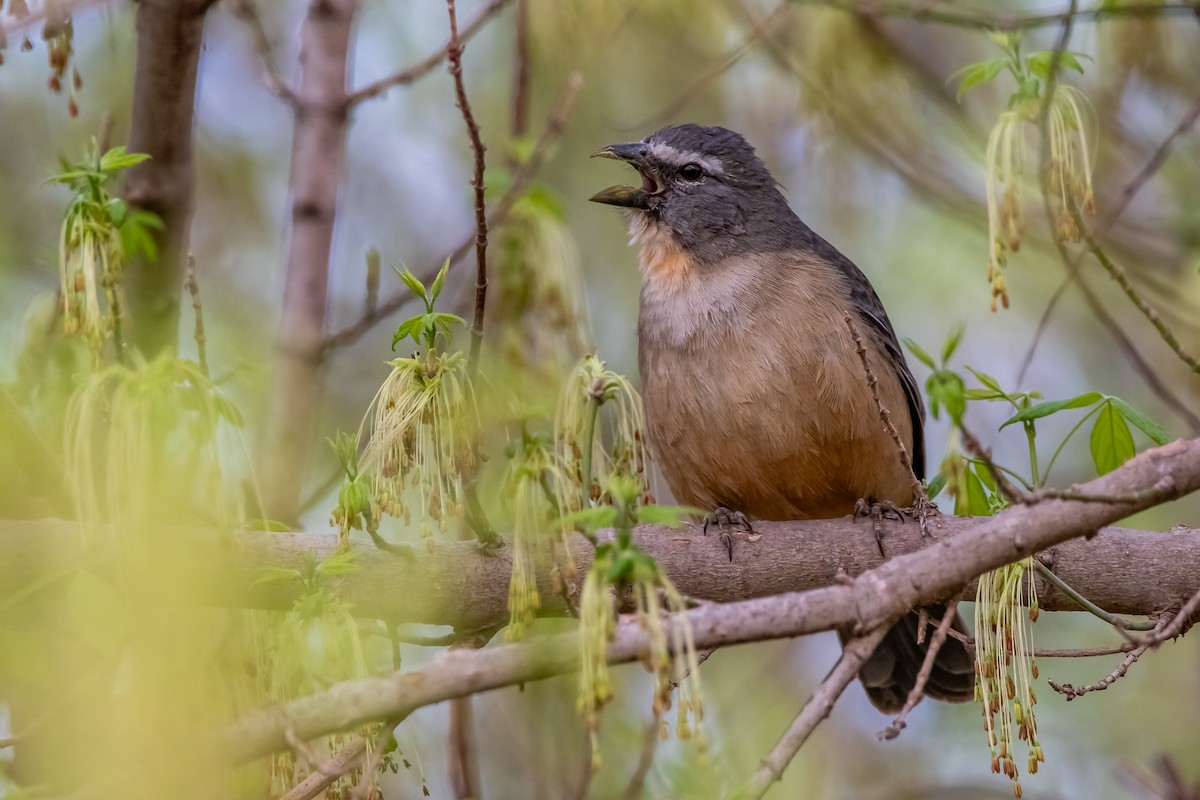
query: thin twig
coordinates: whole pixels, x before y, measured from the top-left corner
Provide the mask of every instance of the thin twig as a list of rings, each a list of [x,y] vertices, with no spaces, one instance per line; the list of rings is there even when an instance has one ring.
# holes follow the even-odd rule
[[[455,0],[447,0],[450,29],[450,43],[447,49],[450,73],[453,79],[457,106],[461,113],[469,138],[474,158],[472,185],[474,193],[475,229],[474,239],[477,263],[474,313],[471,329],[471,339],[469,361],[472,372],[477,369],[479,353],[482,341],[485,306],[488,284],[487,263],[488,225],[485,201],[485,147],[465,89],[463,78],[462,56],[464,48],[458,31]]]
[[[528,133],[531,98],[530,87],[531,78],[530,61],[530,23],[529,0],[516,0],[516,26],[514,46],[514,70],[512,100],[510,119],[510,135],[514,141],[522,139]]]
[[[1128,17],[1135,18],[1195,13],[1200,6],[1198,2],[1133,2],[1116,5],[1102,5],[1076,10],[1073,3],[1071,11],[1043,14],[1031,14],[991,13],[984,8],[974,9],[955,5],[921,0],[911,3],[887,0],[861,0],[857,2],[844,2],[840,0],[792,0],[798,5],[829,7],[871,18],[880,17],[904,18],[949,26],[1006,32],[1053,26],[1072,19],[1098,21],[1102,19]]]
[[[378,96],[395,86],[411,84],[435,69],[449,56],[453,43],[453,36],[450,41],[418,63],[369,84],[350,93],[347,99],[347,107],[352,107],[364,101]],[[502,10],[512,0],[492,0],[462,31],[459,40],[460,45],[468,41],[486,25],[488,21]]]
[[[623,800],[637,800],[641,795],[644,788],[645,781],[657,752],[662,722],[660,715],[655,715],[648,723],[643,735],[643,741],[638,762],[623,794]]]
[[[191,298],[194,315],[194,322],[193,337],[197,346],[197,359],[202,372],[207,376],[209,372],[206,351],[206,338],[201,301],[196,273],[194,256],[190,251],[187,256],[185,279],[186,288]]]
[[[1144,654],[1149,647],[1149,643],[1144,643],[1131,650],[1117,667],[1100,681],[1076,687],[1068,683],[1060,684],[1052,680],[1047,681],[1053,690],[1065,696],[1068,701],[1093,691],[1103,691],[1126,674],[1131,666]]]
[[[366,741],[361,737],[326,761],[280,798],[280,800],[311,800],[319,795],[339,778],[354,768],[365,752]]]
[[[370,755],[363,767],[359,783],[351,794],[352,800],[367,800],[371,795],[378,782],[378,771],[387,750],[388,742],[392,737],[397,726],[403,722],[403,717],[394,717],[385,721],[373,741]],[[359,744],[365,744],[365,739],[361,739]]]
[[[892,420],[890,412],[882,403],[877,379],[870,365],[868,355],[862,338],[850,312],[844,313],[844,320],[849,330],[853,340],[875,403],[879,413],[879,417],[895,446],[901,463],[909,476],[913,493],[913,502],[916,507],[921,500],[926,498],[924,488],[914,471],[911,457]],[[925,524],[922,518],[923,534],[928,532],[924,530]]]
[[[698,95],[715,80],[727,72],[758,44],[778,24],[791,9],[791,4],[784,0],[769,14],[751,26],[740,42],[718,57],[703,71],[683,88],[672,101],[649,118],[636,126],[639,130],[660,125],[680,112]]]
[[[1053,690],[1065,696],[1068,701],[1093,691],[1103,691],[1121,678],[1125,676],[1130,668],[1153,644],[1153,637],[1151,636],[1134,646],[1118,666],[1102,679],[1096,682],[1078,687],[1068,684],[1060,684],[1053,681],[1047,681]],[[1165,619],[1160,617],[1154,627],[1156,633],[1161,631],[1164,627]]]
[[[1177,125],[1159,145],[1146,163],[1121,191],[1117,203],[1106,216],[1102,222],[1101,229],[1106,231],[1112,227],[1123,214],[1131,200],[1149,180],[1163,165],[1178,139],[1190,130],[1200,118],[1200,96],[1198,96]]]
[[[1156,646],[1162,642],[1182,634],[1193,622],[1193,618],[1200,610],[1200,591],[1198,591],[1182,606],[1180,610],[1161,630],[1157,631],[1148,638],[1153,639],[1152,646]]]
[[[254,0],[235,0],[230,9],[234,16],[242,21],[250,31],[255,50],[263,64],[267,86],[273,93],[291,103],[296,104],[297,98],[294,91],[283,77],[274,54],[274,49]]]
[[[936,658],[946,640],[956,614],[959,600],[955,598],[946,603],[946,609],[929,643],[922,665],[919,670],[914,684],[900,712],[890,725],[876,734],[880,740],[889,740],[897,737],[906,726],[906,717],[922,698],[935,664]]]
[[[529,158],[515,174],[504,195],[493,206],[488,221],[490,227],[497,227],[506,219],[514,204],[522,195],[543,164],[549,150],[565,129],[568,117],[584,81],[580,73],[574,72],[569,75],[559,100]],[[412,294],[406,289],[394,294],[369,313],[326,337],[324,345],[325,350],[352,345],[378,323],[400,309],[412,299]],[[452,266],[462,259],[470,249],[475,240],[473,234],[452,250],[448,258]],[[444,258],[429,267],[417,277],[427,283],[442,267]]]
[[[1137,291],[1130,282],[1123,268],[1111,259],[1096,238],[1086,226],[1077,206],[1072,198],[1068,196],[1068,210],[1077,228],[1081,231],[1088,248],[1098,261],[1118,284],[1130,300],[1151,324],[1179,359],[1188,365],[1193,372],[1200,373],[1200,360],[1183,348],[1168,325],[1164,322],[1159,314]]]
[[[781,780],[782,773],[819,723],[827,717],[844,690],[857,676],[860,669],[886,634],[888,626],[884,625],[852,639],[844,645],[841,658],[817,688],[772,750],[760,763],[739,796],[753,800],[760,799],[775,782]]]

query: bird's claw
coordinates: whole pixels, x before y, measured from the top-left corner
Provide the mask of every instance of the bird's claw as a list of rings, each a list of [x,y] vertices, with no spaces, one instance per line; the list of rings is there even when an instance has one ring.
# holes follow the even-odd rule
[[[904,511],[893,502],[889,500],[877,501],[872,498],[860,498],[856,501],[853,515],[854,519],[863,518],[870,518],[880,556],[886,556],[883,546],[884,531],[882,521],[886,518],[898,520],[904,520]]]
[[[720,532],[719,537],[726,550],[730,562],[733,562],[733,533],[738,532],[747,534],[748,541],[756,541],[760,536],[754,532],[748,517],[743,512],[733,511],[724,507],[718,507],[704,517],[703,532],[706,536],[710,526],[714,524],[718,527]]]

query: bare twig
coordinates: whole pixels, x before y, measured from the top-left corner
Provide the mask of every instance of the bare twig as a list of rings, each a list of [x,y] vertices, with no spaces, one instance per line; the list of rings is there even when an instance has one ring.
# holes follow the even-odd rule
[[[531,95],[530,90],[531,75],[530,66],[530,25],[529,0],[516,0],[516,26],[514,46],[514,70],[510,124],[510,134],[515,141],[522,138],[528,133]]]
[[[846,311],[843,317],[855,344],[857,353],[861,363],[882,423],[894,444],[900,461],[909,476],[913,493],[913,504],[917,507],[921,500],[926,498],[924,488],[914,471],[911,457],[892,420],[890,411],[883,405],[880,394],[878,380],[871,367],[866,349],[862,338],[850,312]]]
[[[728,71],[756,46],[771,30],[783,20],[792,7],[790,3],[785,0],[766,16],[752,25],[740,42],[718,57],[704,70],[679,91],[675,98],[651,117],[635,126],[640,130],[660,124],[665,120],[672,118],[687,106],[698,95],[715,80]]]
[[[1072,19],[1097,21],[1112,18],[1135,18],[1195,13],[1200,4],[1196,2],[1133,2],[1116,5],[1103,5],[1057,13],[1031,14],[992,13],[983,8],[976,9],[950,4],[920,1],[911,3],[900,0],[860,0],[849,2],[845,0],[791,0],[798,5],[830,7],[860,15],[867,18],[894,17],[949,26],[999,31],[1017,31],[1056,25]]]
[[[557,140],[565,128],[568,117],[584,81],[578,71],[570,74],[559,100],[529,158],[514,175],[504,195],[493,206],[488,222],[489,227],[496,227],[503,223],[515,202],[519,199],[541,167],[551,147]],[[369,313],[325,338],[324,346],[327,350],[353,344],[378,323],[397,311],[412,299],[412,295],[406,290],[394,294]],[[452,250],[448,258],[452,266],[461,260],[470,249],[475,240],[474,233]],[[427,283],[441,268],[444,261],[440,260],[417,276]]]
[[[1105,677],[1097,682],[1077,687],[1070,684],[1060,684],[1053,681],[1047,681],[1053,690],[1065,696],[1068,701],[1094,691],[1103,691],[1125,675],[1132,666],[1156,642],[1153,634],[1144,639],[1141,643],[1133,646],[1119,665]],[[1161,633],[1166,623],[1165,617],[1160,617],[1155,625],[1155,633]]]
[[[1182,634],[1194,621],[1193,617],[1200,611],[1200,591],[1198,591],[1184,603],[1180,610],[1162,629],[1149,637],[1152,641],[1152,646],[1156,646],[1162,642]]]
[[[1092,691],[1103,691],[1126,674],[1131,667],[1149,647],[1149,643],[1144,643],[1131,650],[1117,667],[1104,678],[1097,682],[1076,687],[1068,683],[1061,684],[1051,680],[1047,681],[1053,690],[1063,695],[1070,701]]]
[[[743,789],[740,796],[754,799],[761,798],[773,784],[781,779],[784,770],[821,721],[827,717],[844,690],[857,676],[860,669],[886,634],[887,626],[880,626],[847,642],[838,662],[817,688],[772,750],[762,761]]]
[[[487,262],[488,224],[485,200],[485,147],[465,89],[462,64],[463,44],[459,37],[457,22],[455,0],[447,0],[450,29],[450,43],[447,49],[449,68],[455,87],[456,104],[460,111],[466,127],[474,158],[472,185],[474,193],[475,229],[474,242],[477,262],[474,315],[471,327],[470,363],[472,371],[477,369],[479,353],[482,341],[484,316],[488,283]]]
[[[1106,231],[1116,224],[1133,198],[1140,190],[1161,168],[1179,138],[1192,129],[1200,117],[1200,97],[1197,97],[1176,126],[1159,145],[1146,163],[1132,179],[1123,188],[1116,204],[1105,217],[1100,228]]]
[[[1123,268],[1112,260],[1097,239],[1086,226],[1078,209],[1072,198],[1068,197],[1069,211],[1077,227],[1081,232],[1090,251],[1132,302],[1155,329],[1177,357],[1190,367],[1193,372],[1200,373],[1200,360],[1183,348],[1168,325],[1163,320],[1157,310],[1150,305],[1131,284]]]
[[[455,797],[464,800],[480,797],[481,785],[477,752],[475,747],[473,729],[472,699],[469,695],[450,700],[450,719],[448,739],[449,751],[447,768]]]
[[[377,784],[378,780],[378,772],[387,749],[388,742],[392,737],[396,727],[403,722],[403,717],[394,717],[385,721],[373,741],[370,755],[363,768],[361,778],[351,795],[352,800],[368,800]],[[365,744],[365,739],[359,742],[360,746]]]
[[[656,715],[648,722],[643,735],[643,741],[638,762],[623,794],[624,800],[637,800],[641,795],[644,788],[645,781],[657,752],[662,721],[660,716]]]
[[[921,667],[916,677],[915,683],[898,715],[888,727],[878,732],[877,736],[882,740],[894,739],[906,726],[906,718],[911,711],[922,699],[925,688],[932,673],[937,656],[946,639],[955,617],[959,601],[956,597],[946,604],[946,609],[930,641]]]
[[[266,85],[274,94],[290,103],[295,103],[297,99],[294,92],[282,75],[274,53],[274,49],[254,0],[235,0],[229,10],[246,25],[250,32],[255,50],[263,64]]]
[[[194,256],[188,252],[185,284],[191,298],[194,315],[194,328],[193,337],[197,347],[197,357],[199,366],[205,375],[209,374],[206,350],[206,338],[201,301],[197,282]]]
[[[378,96],[395,86],[410,84],[436,69],[449,55],[454,43],[452,38],[449,42],[416,64],[367,85],[350,93],[346,103],[351,107],[364,101]],[[489,20],[500,12],[512,0],[492,0],[461,33],[459,40],[460,45],[469,40],[485,26]]]
[[[319,795],[339,778],[354,769],[365,751],[366,741],[361,737],[326,761],[280,798],[280,800],[311,800]]]

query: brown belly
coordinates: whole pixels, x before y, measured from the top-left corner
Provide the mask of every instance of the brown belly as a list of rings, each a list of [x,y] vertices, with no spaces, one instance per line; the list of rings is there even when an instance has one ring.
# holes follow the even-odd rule
[[[707,509],[723,506],[759,519],[827,518],[851,513],[858,498],[889,500],[905,507],[913,502],[910,479],[881,420],[851,340],[834,329],[826,339],[766,345],[747,341],[690,351],[643,352],[642,373],[648,435],[669,486],[679,502]],[[906,446],[911,450],[912,428],[900,382],[885,366],[887,362],[878,355],[873,358],[883,401]]]

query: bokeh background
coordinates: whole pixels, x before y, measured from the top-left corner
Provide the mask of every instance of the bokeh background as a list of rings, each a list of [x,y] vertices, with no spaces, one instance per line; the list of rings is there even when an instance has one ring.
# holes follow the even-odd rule
[[[899,333],[935,350],[954,325],[966,325],[956,363],[983,369],[1013,388],[1041,317],[1066,272],[1041,223],[1040,200],[1029,195],[1030,230],[1010,269],[1011,310],[989,312],[983,154],[988,131],[1013,91],[1005,76],[957,101],[953,72],[999,53],[985,31],[822,7],[744,0],[530,0],[531,134],[539,133],[572,71],[583,75],[582,91],[535,184],[561,211],[565,232],[553,269],[578,270],[597,351],[614,369],[636,376],[637,266],[621,216],[586,197],[628,176],[611,161],[587,159],[601,145],[640,138],[663,124],[693,121],[738,129],[756,146],[801,217],[867,272]],[[230,390],[252,421],[261,419],[278,318],[286,243],[291,114],[264,86],[261,62],[245,26],[219,4],[207,19],[196,107],[197,197],[191,238],[205,309],[211,363],[235,376]],[[10,41],[0,78],[0,379],[12,380],[28,311],[55,289],[56,240],[67,192],[44,181],[62,155],[75,157],[111,116],[114,144],[127,136],[134,53],[133,13],[124,3],[95,4],[75,16],[80,114],[72,120],[62,97],[48,93],[45,49],[23,53]],[[448,75],[442,70],[358,107],[351,122],[339,211],[332,258],[331,328],[354,321],[363,306],[366,250],[377,247],[385,262],[427,271],[471,232],[470,153]],[[1148,655],[1116,686],[1069,704],[1044,688],[1039,719],[1048,762],[1023,788],[1033,798],[1136,797],[1124,775],[1168,753],[1191,779],[1200,779],[1200,643],[1193,637]],[[978,711],[924,703],[898,740],[881,744],[873,734],[886,723],[853,687],[787,773],[774,797],[963,798],[1011,796],[1007,780],[991,775]],[[1101,218],[1200,95],[1200,22],[1188,12],[1150,20],[1080,21],[1070,46],[1089,55],[1084,74],[1065,77],[1090,97],[1095,120],[1095,193]],[[665,742],[648,778],[646,797],[720,797],[737,786],[767,751],[836,656],[836,639],[826,636],[717,651],[703,667],[713,747],[705,760],[688,743]],[[1186,132],[1104,240],[1187,348],[1200,347],[1200,135]],[[583,775],[584,730],[574,711],[574,683],[566,679],[492,693],[474,703],[484,788],[489,797],[571,798]],[[1119,395],[1181,437],[1199,433],[1146,383],[1076,288],[1067,288],[1019,385],[1054,399],[1092,390]],[[367,1],[356,26],[352,82],[361,85],[426,56],[447,40],[446,9],[439,0]],[[519,147],[510,136],[515,57],[513,12],[509,8],[468,44],[466,83],[497,175]],[[326,374],[321,431],[354,430],[384,375],[395,319],[333,357]],[[640,751],[651,690],[635,665],[620,669],[619,701],[604,714],[603,768],[592,783],[592,797],[619,797]],[[1180,403],[1200,414],[1200,385],[1095,263],[1085,259],[1081,270],[1106,312]],[[400,746],[417,753],[433,797],[451,797],[445,773],[446,709],[428,707],[407,722]],[[1101,622],[1081,614],[1042,615],[1035,634],[1044,646],[1093,646],[1114,640]],[[263,16],[285,75],[294,76],[303,3],[263,2]],[[1005,409],[975,406],[968,419],[1005,463],[1023,464],[1025,439],[1013,429],[997,433]],[[1116,666],[1112,658],[1041,662],[1042,679],[1088,683]],[[1200,524],[1200,505],[1194,499],[1166,505],[1129,523],[1153,529]],[[1065,485],[1093,474],[1083,436],[1064,453],[1054,481]],[[474,268],[469,259],[452,270],[446,294],[453,308],[468,309]],[[334,494],[319,495],[303,520],[308,530],[326,530]],[[384,783],[388,797],[419,797],[421,783],[404,771]],[[337,468],[331,454],[318,447],[308,496]],[[1060,4],[991,4],[989,14],[1059,12]],[[932,420],[926,433],[931,465],[940,459],[948,428]],[[1026,50],[1052,47],[1057,26],[1028,31]],[[1047,442],[1066,432],[1074,418],[1044,425]],[[431,653],[406,647],[406,664],[419,665]],[[483,3],[462,0],[460,18],[470,19]],[[385,269],[384,295],[399,286]]]

